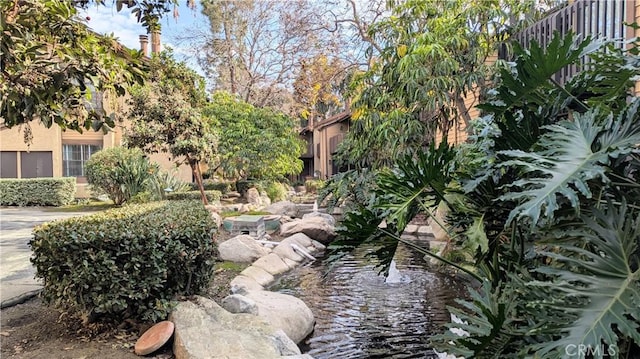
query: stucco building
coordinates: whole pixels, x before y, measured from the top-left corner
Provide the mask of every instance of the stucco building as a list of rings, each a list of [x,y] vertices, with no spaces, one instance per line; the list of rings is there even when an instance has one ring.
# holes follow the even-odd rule
[[[102,149],[123,145],[123,136],[127,123],[123,115],[127,109],[127,98],[108,99],[105,94],[93,93],[91,106],[95,108],[103,108],[107,113],[114,112],[118,115],[116,127],[107,133],[89,130],[82,133],[74,131],[63,131],[56,123],[48,129],[36,120],[30,123],[33,136],[33,141],[29,144],[25,143],[22,130],[19,126],[8,128],[0,123],[0,178],[72,177],[77,177],[76,197],[82,198],[90,196],[84,170],[85,163],[91,155]],[[169,154],[155,154],[150,156],[151,161],[158,163],[164,170],[169,170],[182,180],[188,182],[192,181],[191,169],[187,166],[176,167]],[[160,32],[151,34],[151,53],[157,53],[161,50]],[[147,35],[140,35],[141,49],[144,55],[148,55],[149,40]]]

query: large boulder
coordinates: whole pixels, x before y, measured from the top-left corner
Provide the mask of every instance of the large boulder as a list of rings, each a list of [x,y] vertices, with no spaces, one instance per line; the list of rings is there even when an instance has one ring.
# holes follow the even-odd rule
[[[258,314],[258,308],[255,302],[249,298],[239,294],[233,294],[228,296],[223,299],[221,304],[224,309],[232,313],[246,313],[256,315]]]
[[[250,314],[233,314],[220,307],[215,301],[197,296],[192,301],[180,302],[171,314],[170,319],[175,325],[174,342],[173,351],[176,359],[234,358],[253,359],[272,359],[300,355],[300,350],[290,338],[282,331],[265,321],[262,317]]]
[[[219,244],[218,247],[219,257],[224,260],[240,263],[251,263],[261,257],[270,253],[269,249],[263,246],[252,237],[248,235],[239,235]]]
[[[266,211],[270,213],[284,216],[295,217],[299,216],[298,208],[296,204],[290,201],[279,201],[272,204],[265,208],[265,212]]]
[[[281,224],[281,236],[290,236],[296,233],[303,233],[315,240],[316,240],[325,245],[330,243],[336,236],[335,228],[331,225],[322,217],[312,217]]]
[[[245,195],[247,203],[247,204],[255,206],[262,206],[263,202],[259,192],[256,188],[249,188],[246,193]]]
[[[316,211],[308,213],[307,213],[302,216],[302,220],[303,219],[318,217],[323,218],[329,225],[334,226],[335,226],[335,219],[331,214]]]
[[[258,308],[258,316],[264,319],[274,327],[278,329],[282,329],[288,337],[296,343],[300,342],[310,334],[314,330],[315,319],[312,312],[303,301],[295,297],[281,293],[266,291],[251,291],[251,290],[242,295],[254,301]]]

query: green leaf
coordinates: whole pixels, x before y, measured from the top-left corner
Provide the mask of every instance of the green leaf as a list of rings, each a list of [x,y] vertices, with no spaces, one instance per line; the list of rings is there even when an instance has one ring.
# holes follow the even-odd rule
[[[580,195],[591,199],[590,181],[596,179],[608,183],[607,165],[610,156],[618,157],[636,151],[636,146],[640,141],[640,129],[637,109],[640,102],[636,100],[630,106],[628,111],[622,113],[615,120],[611,114],[606,119],[607,128],[598,124],[599,111],[590,111],[584,114],[574,114],[574,121],[565,121],[547,127],[549,132],[542,136],[537,144],[538,152],[506,151],[499,152],[514,159],[500,163],[501,167],[515,166],[521,169],[524,176],[529,176],[513,182],[510,186],[513,190],[499,198],[504,201],[512,200],[519,201],[518,206],[511,211],[507,223],[518,217],[531,217],[533,226],[538,223],[542,215],[550,219],[559,207],[559,198],[565,198],[576,211],[579,209]]]
[[[553,282],[534,282],[530,284],[540,288],[547,287],[558,291],[568,299],[564,308],[566,312],[576,314],[576,320],[568,324],[560,331],[564,334],[559,340],[539,344],[541,353],[556,351],[568,358],[568,354],[563,350],[569,345],[583,345],[597,348],[603,343],[616,346],[619,342],[619,334],[626,336],[636,342],[640,343],[640,272],[638,254],[640,235],[640,219],[635,212],[628,210],[624,201],[618,208],[609,202],[605,211],[594,210],[594,217],[583,217],[585,226],[571,231],[560,233],[561,237],[548,243],[556,246],[560,251],[544,251],[542,254],[554,259],[561,267],[542,267],[537,271],[550,275],[554,278]],[[602,358],[601,351],[595,358]]]
[[[479,246],[481,253],[487,253],[488,249],[488,239],[485,231],[484,224],[484,214],[483,216],[474,218],[473,225],[469,227],[465,233],[467,237],[467,241],[465,242],[465,246],[475,251]]]

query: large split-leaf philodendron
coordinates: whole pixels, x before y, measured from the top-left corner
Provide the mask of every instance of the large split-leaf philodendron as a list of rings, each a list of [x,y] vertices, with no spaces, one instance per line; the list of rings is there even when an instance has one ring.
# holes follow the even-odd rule
[[[463,322],[451,322],[448,327],[465,330],[462,336],[448,330],[432,339],[435,348],[458,356],[484,358],[634,357],[640,353],[640,120],[640,98],[633,96],[633,81],[640,76],[640,59],[637,46],[625,50],[605,42],[577,41],[572,35],[556,36],[544,50],[534,43],[526,50],[516,45],[514,61],[504,65],[491,96],[481,106],[484,117],[476,122],[471,142],[446,151],[432,147],[425,154],[400,159],[394,169],[380,171],[374,183],[369,207],[347,215],[337,251],[364,241],[380,241],[382,255],[394,255],[388,249],[397,242],[404,227],[417,213],[431,214],[437,204],[446,203],[450,211],[445,226],[450,235],[452,247],[468,253],[456,259],[470,259],[471,263],[456,267],[470,272],[474,278],[469,300],[460,300],[460,308],[450,308]],[[581,72],[564,85],[556,83],[551,76],[567,65],[582,66]],[[383,219],[387,219],[387,229],[376,228]]]

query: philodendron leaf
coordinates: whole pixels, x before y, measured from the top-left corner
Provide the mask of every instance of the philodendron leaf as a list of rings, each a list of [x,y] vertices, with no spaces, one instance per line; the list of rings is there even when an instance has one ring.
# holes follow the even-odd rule
[[[558,356],[569,357],[573,351],[564,350],[572,346],[590,348],[595,358],[600,358],[608,351],[600,349],[603,342],[616,352],[620,334],[640,343],[640,271],[638,267],[637,250],[640,234],[640,219],[636,213],[627,212],[624,200],[620,208],[616,208],[609,202],[607,213],[594,209],[594,218],[582,217],[587,226],[565,233],[563,237],[552,242],[558,250],[541,253],[553,259],[557,265],[541,268],[537,271],[553,276],[554,282],[531,282],[533,286],[548,288],[558,291],[567,298],[565,312],[574,314],[578,318],[561,329],[563,336],[556,341],[544,342],[539,345],[540,353],[551,353],[555,351]]]
[[[468,228],[465,233],[467,237],[467,242],[466,240],[465,245],[474,251],[479,247],[482,253],[486,253],[488,250],[488,239],[485,231],[484,222],[484,214],[483,216],[474,218],[474,222],[472,226]]]
[[[635,100],[627,110],[614,119],[611,114],[607,117],[606,126],[598,125],[599,111],[589,111],[582,115],[575,113],[573,121],[564,121],[547,127],[548,132],[542,136],[537,145],[538,151],[534,152],[514,151],[502,151],[501,154],[514,158],[499,165],[503,167],[515,166],[520,168],[526,177],[511,183],[512,191],[500,197],[500,200],[514,200],[520,202],[509,215],[508,224],[516,217],[531,217],[533,226],[537,224],[541,217],[553,218],[554,213],[559,207],[559,198],[566,198],[574,209],[578,209],[581,195],[590,199],[592,195],[589,186],[589,181],[596,180],[608,182],[607,172],[610,157],[616,157],[637,151],[637,145],[640,141],[640,128],[637,124],[637,110],[639,101]]]

